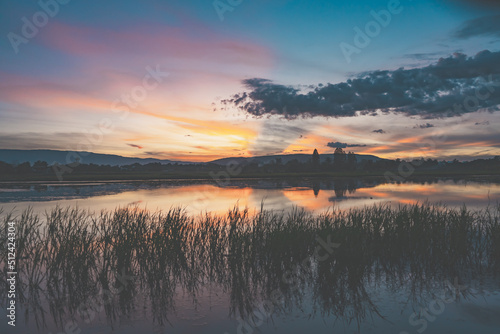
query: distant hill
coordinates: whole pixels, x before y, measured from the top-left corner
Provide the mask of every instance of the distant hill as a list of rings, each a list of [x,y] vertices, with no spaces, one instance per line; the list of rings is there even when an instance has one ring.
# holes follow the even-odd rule
[[[260,164],[259,165],[271,163],[275,161],[279,158],[281,159],[281,163],[284,164],[295,159],[302,163],[308,162],[311,158],[313,154],[292,154],[288,155],[277,155],[261,156],[250,158],[243,157],[225,158],[215,160],[210,162],[221,165],[226,165],[232,162],[236,162],[240,164],[248,163],[253,162]],[[358,162],[365,160],[370,160],[374,161],[385,160],[373,155],[367,155],[355,154]],[[332,162],[334,158],[334,154],[320,154],[320,162],[324,162],[329,156]]]
[[[10,164],[16,164],[24,162],[28,162],[33,163],[37,161],[44,161],[50,164],[56,162],[60,164],[66,164],[68,155],[72,159],[70,162],[74,161],[74,156],[71,151],[45,150],[20,150],[0,149],[0,161],[6,162]],[[92,152],[76,152],[81,158],[80,163],[85,164],[110,165],[117,166],[128,165],[136,163],[142,164],[155,163],[160,163],[164,164],[171,163],[192,164],[189,162],[185,162],[147,158],[133,158],[116,155],[91,153]]]
[[[47,150],[20,150],[0,149],[0,161],[6,162],[10,164],[18,164],[24,162],[29,162],[32,164],[37,161],[46,161],[49,165],[55,162],[61,164],[68,164],[67,158],[70,157],[70,162],[74,162],[74,152],[69,151]],[[80,162],[84,164],[108,165],[117,166],[128,165],[136,163],[144,165],[151,163],[159,163],[166,164],[170,163],[189,164],[197,164],[192,162],[147,158],[134,158],[115,155],[86,152],[76,152],[81,159]],[[226,165],[235,161],[242,164],[253,162],[260,164],[258,165],[273,163],[276,159],[280,158],[283,164],[295,159],[302,163],[308,162],[311,158],[312,154],[293,154],[289,155],[279,155],[259,156],[251,158],[240,157],[224,158],[209,162],[220,165]],[[365,160],[370,160],[375,161],[384,160],[376,156],[356,154],[358,162]],[[334,154],[320,154],[320,161],[323,162],[328,156],[333,162]]]

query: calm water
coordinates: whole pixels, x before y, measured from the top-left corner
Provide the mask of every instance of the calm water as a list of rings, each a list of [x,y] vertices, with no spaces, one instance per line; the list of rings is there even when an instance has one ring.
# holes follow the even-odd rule
[[[137,281],[122,288],[119,280],[114,288],[113,301],[102,307],[102,292],[93,293],[95,311],[91,320],[71,315],[72,299],[91,291],[46,291],[40,299],[50,301],[41,305],[21,304],[15,330],[6,325],[5,308],[1,310],[0,333],[166,333],[385,333],[407,334],[417,333],[500,333],[500,280],[496,272],[476,259],[452,268],[445,268],[448,255],[437,253],[431,257],[398,258],[399,254],[375,255],[369,264],[363,256],[362,245],[348,245],[359,250],[357,261],[341,264],[343,257],[349,258],[349,254],[339,255],[335,263],[328,264],[312,261],[304,273],[298,274],[299,282],[291,285],[282,281],[283,272],[308,259],[302,252],[273,259],[265,258],[266,254],[256,255],[244,260],[221,264],[217,273],[210,273],[210,268],[193,270],[182,267],[159,279]],[[500,183],[485,179],[463,180],[429,180],[396,184],[388,184],[376,179],[356,180],[264,180],[258,181],[238,180],[222,188],[212,184],[180,182],[108,182],[52,184],[0,184],[0,209],[19,213],[28,206],[41,213],[56,206],[76,206],[96,212],[103,209],[112,210],[118,207],[136,206],[153,210],[182,206],[189,214],[197,215],[202,212],[224,213],[236,205],[258,210],[263,202],[265,210],[290,211],[294,206],[318,213],[336,208],[347,209],[382,203],[394,205],[427,201],[453,207],[466,206],[473,209],[483,209],[500,201]],[[293,240],[283,240],[285,249],[294,251]],[[275,303],[274,290],[279,292],[279,303]],[[263,306],[270,301],[273,305],[270,311]],[[153,262],[151,271],[157,270]]]
[[[409,204],[426,201],[444,204],[448,206],[460,206],[464,204],[471,208],[482,208],[500,201],[500,184],[487,179],[463,180],[432,180],[397,184],[385,183],[381,180],[373,179],[360,180],[352,179],[332,179],[328,180],[303,180],[299,181],[265,180],[258,181],[246,180],[235,181],[224,187],[211,184],[196,184],[184,182],[129,182],[123,183],[115,182],[27,184],[0,184],[0,205],[6,212],[15,209],[19,211],[29,206],[40,212],[50,209],[56,205],[65,206],[76,206],[98,212],[103,209],[112,210],[118,207],[137,206],[155,210],[181,206],[191,214],[197,214],[204,211],[223,213],[236,205],[253,209],[260,209],[262,202],[267,210],[287,210],[295,206],[317,212],[323,212],[333,207],[344,209],[382,203],[399,204]]]

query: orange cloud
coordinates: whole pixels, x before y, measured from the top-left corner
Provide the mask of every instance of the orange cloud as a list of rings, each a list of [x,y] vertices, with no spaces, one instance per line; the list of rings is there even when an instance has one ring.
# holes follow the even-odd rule
[[[45,84],[44,86],[26,86],[20,87],[16,86],[4,87],[0,92],[0,96],[2,100],[29,106],[48,108],[52,109],[57,108],[74,110],[75,109],[98,110],[102,110],[111,111],[112,103],[106,100],[93,97],[86,94],[80,93],[71,89],[61,87],[54,85]]]
[[[144,110],[131,110],[132,113],[154,117],[177,123],[177,125],[185,129],[187,129],[195,133],[203,134],[213,136],[235,137],[233,140],[240,143],[246,143],[256,136],[257,132],[253,129],[234,124],[235,122],[207,120],[203,120],[160,114]]]
[[[310,134],[298,139],[296,142],[288,146],[283,152],[285,154],[290,154],[297,153],[298,151],[302,151],[307,154],[310,150],[310,154],[316,148],[321,155],[323,149],[330,138],[319,135]]]

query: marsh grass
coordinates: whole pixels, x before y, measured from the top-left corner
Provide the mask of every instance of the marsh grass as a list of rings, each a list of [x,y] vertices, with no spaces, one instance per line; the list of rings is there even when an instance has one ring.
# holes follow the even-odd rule
[[[303,308],[307,300],[313,305],[312,315],[334,316],[347,322],[359,322],[373,314],[383,317],[370,295],[371,287],[382,284],[395,291],[407,289],[413,304],[423,303],[422,294],[436,288],[436,283],[457,278],[465,282],[491,275],[497,275],[500,267],[500,206],[478,211],[448,208],[424,203],[397,207],[376,206],[344,211],[334,210],[317,216],[296,208],[289,213],[264,211],[253,213],[235,207],[225,215],[204,214],[194,218],[178,207],[161,213],[133,208],[119,208],[111,212],[93,213],[75,208],[57,207],[41,216],[28,209],[18,216],[2,213],[4,223],[14,219],[18,230],[17,241],[18,289],[20,302],[26,306],[27,321],[32,317],[39,328],[46,326],[48,314],[62,328],[66,319],[88,316],[97,296],[102,296],[104,291],[110,292],[93,312],[103,312],[112,324],[122,316],[144,311],[160,326],[170,321],[168,317],[175,309],[175,295],[181,290],[190,295],[195,302],[206,286],[215,284],[228,294],[230,316],[248,317],[262,301],[273,301],[273,314],[284,313]],[[341,245],[325,260],[317,261],[314,257],[318,237]],[[6,254],[2,251],[1,264],[6,273]],[[1,242],[5,244],[6,233],[2,228]],[[138,307],[147,302],[147,311]],[[7,286],[2,285],[2,297]],[[126,281],[122,277],[134,277]]]

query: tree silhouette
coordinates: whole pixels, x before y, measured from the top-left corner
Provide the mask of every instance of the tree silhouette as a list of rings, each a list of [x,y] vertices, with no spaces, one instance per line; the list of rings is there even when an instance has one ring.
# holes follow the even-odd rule
[[[349,152],[347,155],[347,163],[348,167],[350,170],[354,170],[356,169],[357,161],[356,154],[355,156],[354,152]]]
[[[314,169],[318,169],[318,168],[320,164],[320,157],[318,152],[315,148],[312,157],[312,165]]]
[[[37,173],[41,173],[47,171],[48,167],[48,166],[47,162],[38,160],[33,165],[33,171]]]
[[[341,148],[339,147],[335,149],[334,156],[334,165],[337,170],[340,170],[344,168],[346,164],[347,157],[345,151]]]
[[[32,165],[28,162],[25,162],[20,164],[15,167],[17,173],[22,174],[27,174],[31,172],[32,171],[31,166]]]

